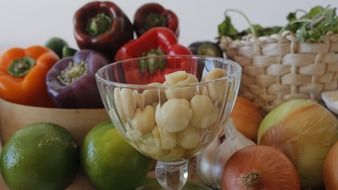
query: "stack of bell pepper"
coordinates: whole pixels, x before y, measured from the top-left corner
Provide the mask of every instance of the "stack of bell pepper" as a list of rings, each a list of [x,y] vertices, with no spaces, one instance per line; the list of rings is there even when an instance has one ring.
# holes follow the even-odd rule
[[[178,18],[174,12],[156,3],[147,3],[137,9],[133,24],[121,9],[115,3],[106,1],[93,1],[86,4],[76,11],[74,15],[74,36],[80,50],[71,49],[66,42],[58,38],[54,38],[47,43],[46,47],[40,46],[33,46],[26,49],[14,48],[7,50],[0,58],[0,97],[11,102],[33,106],[75,108],[96,108],[103,107],[96,85],[94,75],[97,70],[110,62],[139,57],[163,55],[180,55],[193,54],[189,49],[178,43],[179,27]],[[165,74],[178,70],[191,70],[190,63],[183,62],[179,63],[143,61],[131,68],[125,68],[124,74],[126,82],[136,84],[156,82],[163,82]],[[133,39],[135,31],[137,38]]]
[[[147,56],[192,54],[189,48],[179,45],[177,39],[179,32],[179,22],[175,13],[156,3],[147,3],[137,9],[134,18],[133,26],[138,37],[132,41],[132,27],[130,22],[123,12],[115,5],[111,2],[93,2],[87,4],[77,11],[74,18],[75,34],[75,38],[80,48],[85,48],[94,49],[104,54],[112,61],[117,61],[127,59]],[[179,69],[188,70],[189,65],[182,63],[174,65],[162,62],[156,63],[145,62],[132,66],[138,68],[125,68],[126,71],[125,76],[126,82],[136,84],[141,84],[155,82],[163,82],[164,78],[164,74],[172,72]]]

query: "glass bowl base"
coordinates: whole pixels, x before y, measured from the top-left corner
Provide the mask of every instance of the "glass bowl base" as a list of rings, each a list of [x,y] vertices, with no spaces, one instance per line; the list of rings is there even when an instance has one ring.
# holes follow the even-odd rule
[[[146,179],[144,183],[135,189],[136,190],[166,190],[160,186],[160,184],[155,180],[157,179]],[[192,181],[188,181],[184,187],[183,190],[214,190],[210,188],[201,184]]]

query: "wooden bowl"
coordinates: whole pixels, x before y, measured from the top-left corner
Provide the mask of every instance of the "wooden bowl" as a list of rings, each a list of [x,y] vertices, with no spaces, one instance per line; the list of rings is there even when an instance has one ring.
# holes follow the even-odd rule
[[[73,136],[79,144],[81,146],[83,139],[89,130],[99,123],[105,121],[109,121],[109,118],[105,110],[106,109],[69,109],[51,108],[35,107],[17,104],[0,99],[0,133],[3,143],[7,141],[13,133],[14,133],[19,129],[26,127],[27,125],[39,122],[48,122],[52,123],[57,124],[67,129]]]

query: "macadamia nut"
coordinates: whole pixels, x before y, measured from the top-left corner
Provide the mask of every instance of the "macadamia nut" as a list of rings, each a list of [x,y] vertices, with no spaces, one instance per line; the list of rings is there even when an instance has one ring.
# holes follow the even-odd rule
[[[136,141],[140,140],[142,136],[141,132],[137,130],[130,129],[126,131],[126,135],[127,139],[129,139],[131,141]]]
[[[160,145],[162,149],[169,150],[175,147],[177,143],[176,140],[176,133],[171,133],[167,131],[163,128],[161,128],[159,129],[160,137]]]
[[[139,148],[147,155],[149,155],[156,158],[160,158],[159,157],[164,155],[168,152],[162,149],[158,146],[156,144],[155,140],[152,135],[145,135],[144,137],[143,135],[141,142],[139,144]]]
[[[183,81],[187,79],[187,73],[184,71],[179,71],[175,72],[165,75],[165,80],[168,85],[174,85],[178,83],[179,81]]]
[[[179,71],[166,75],[164,85],[168,88],[153,88],[145,88],[138,91],[126,88],[114,88],[114,101],[118,114],[112,108],[110,115],[116,118],[120,117],[125,128],[125,134],[134,147],[138,148],[145,154],[159,160],[166,161],[174,161],[193,156],[204,146],[208,143],[213,136],[218,126],[216,122],[224,99],[228,84],[226,80],[216,80],[227,75],[224,69],[212,69],[203,79],[204,83],[197,87],[195,85],[187,86],[184,85],[198,83],[197,77],[184,71]],[[160,83],[153,83],[149,86],[160,86]]]
[[[152,134],[155,140],[156,145],[159,147],[160,147],[161,141],[161,139],[159,129],[157,126],[155,126],[152,131]]]
[[[189,149],[193,148],[199,145],[200,141],[200,137],[201,137],[200,133],[200,129],[199,129],[195,127],[189,126],[182,131],[177,134],[177,141],[178,145],[182,147],[182,148]]]
[[[195,127],[202,128],[206,128],[213,124],[217,119],[218,116],[217,109],[213,104],[213,103],[209,97],[205,95],[195,95],[191,100],[192,115],[191,124]]]
[[[133,128],[139,131],[143,134],[146,134],[152,131],[152,130],[155,126],[155,112],[154,108],[150,105],[148,105],[142,110],[138,108],[137,109],[135,113],[134,117],[131,123]]]
[[[170,99],[160,107],[158,106],[156,110],[156,115],[155,117],[157,124],[160,128],[163,127],[167,131],[172,133],[173,132],[177,132],[181,131],[188,126],[189,123],[192,117],[192,111],[191,109],[188,101],[184,99],[180,99],[174,98],[175,99]]]
[[[120,89],[118,88],[114,88],[114,102],[119,116],[125,123],[126,119],[127,118],[125,118],[121,102],[120,93]]]
[[[228,83],[227,84],[226,80],[217,80],[219,81],[215,81],[209,84],[208,85],[207,90],[208,88],[208,92],[206,95],[210,96],[210,97],[213,101],[217,101],[222,102],[224,99]],[[208,74],[204,77],[203,81],[209,81],[213,80],[226,76],[226,74],[225,70],[217,68],[216,68],[207,73]]]
[[[145,107],[143,106],[152,105],[153,103],[157,103],[161,98],[161,101],[165,101],[165,95],[164,90],[158,89],[151,89],[147,90],[144,90],[143,93],[139,94],[138,99],[138,106],[141,108]],[[160,83],[150,83],[149,86],[157,87],[158,86],[162,86],[162,84]]]
[[[127,121],[127,120],[132,118],[133,117],[136,110],[137,104],[137,92],[130,89],[124,88],[123,89],[115,88],[114,91],[115,104],[120,115],[123,121]]]
[[[181,85],[191,84],[196,83],[198,82],[197,78],[193,75],[184,71],[179,71],[167,75],[165,76],[166,80],[164,84],[169,86],[165,93],[168,99],[177,98],[184,98],[190,100],[192,96],[193,96],[195,92],[195,88],[193,87],[178,87]]]
[[[214,68],[216,69],[213,69],[207,73],[203,80],[204,81],[208,81],[213,80],[226,76],[226,74],[225,70],[218,68]]]

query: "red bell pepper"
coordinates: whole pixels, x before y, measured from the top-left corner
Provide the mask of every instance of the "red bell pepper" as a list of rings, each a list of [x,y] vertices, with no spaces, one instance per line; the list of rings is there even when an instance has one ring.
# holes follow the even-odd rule
[[[159,4],[155,3],[148,3],[143,5],[137,9],[134,18],[134,27],[136,31],[136,33],[138,37],[151,28],[156,27],[163,26],[168,28],[173,31],[178,37],[179,33],[179,22],[178,18],[174,12],[165,8]]]
[[[151,29],[138,38],[130,41],[121,47],[116,54],[115,59],[117,61],[133,58],[152,56],[167,55],[192,55],[191,51],[186,47],[182,45],[178,44],[177,39],[175,35],[172,31],[165,27],[156,27]],[[184,70],[189,73],[194,72],[196,66],[191,64],[191,60],[185,60],[177,61],[168,59],[159,61],[143,60],[134,64],[129,64],[123,65],[125,72],[124,74],[125,82],[135,84],[145,84],[153,82],[164,82],[164,75],[178,70]]]
[[[74,35],[77,43],[80,49],[90,49],[95,50],[103,54],[110,59],[114,58],[116,51],[124,44],[129,40],[133,39],[133,28],[132,24],[128,18],[125,14],[115,3],[107,1],[93,1],[84,5],[84,6],[77,10],[74,16]]]

